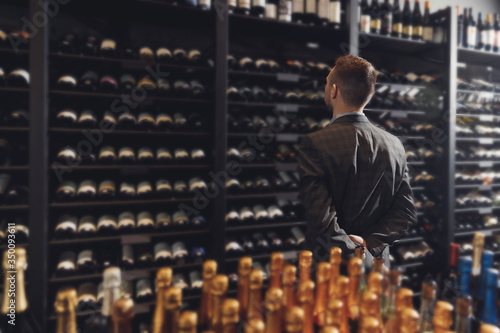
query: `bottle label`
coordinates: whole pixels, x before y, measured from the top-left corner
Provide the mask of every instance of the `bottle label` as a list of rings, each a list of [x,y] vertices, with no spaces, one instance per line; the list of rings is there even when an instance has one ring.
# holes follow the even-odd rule
[[[381,28],[384,33],[390,33],[393,24],[392,23],[392,13],[388,12],[386,12],[382,14],[382,18],[381,21],[382,23]]]
[[[476,26],[470,26],[468,27],[467,36],[467,40],[469,47],[474,48],[476,47],[477,31],[477,30]]]
[[[299,14],[304,13],[304,0],[292,0],[292,13],[297,13]]]
[[[280,0],[279,5],[279,18],[278,16],[279,21],[291,22],[292,2],[289,0]]]
[[[434,43],[442,43],[444,39],[444,32],[442,28],[443,27],[436,27],[438,28],[434,29],[434,35],[433,39]]]
[[[379,19],[372,19],[370,25],[371,29],[380,30],[381,28],[381,20]]]
[[[252,6],[255,7],[260,7],[264,8],[266,4],[266,1],[264,0],[252,0]]]
[[[329,22],[333,23],[337,23],[340,24],[341,22],[341,5],[340,1],[333,1],[335,2],[330,2],[329,9]]]
[[[484,40],[486,45],[488,45],[493,46],[495,42],[495,31],[492,29],[486,31],[485,39]]]
[[[266,4],[265,7],[265,18],[276,19],[277,17],[277,6],[274,4]]]
[[[422,33],[422,37],[424,41],[431,42],[433,41],[433,28],[432,26],[430,27],[424,27]]]
[[[362,15],[361,17],[360,28],[360,32],[370,33],[370,21],[371,19],[369,15]]]
[[[397,23],[394,23],[393,26],[393,32],[397,33],[398,34],[402,34],[403,30],[403,26],[401,22]]]
[[[410,25],[406,26],[404,26],[403,29],[403,35],[408,36],[412,36],[412,33],[413,27]]]
[[[251,6],[251,4],[250,0],[239,0],[238,2],[239,8],[247,9],[249,10]]]
[[[415,36],[422,36],[423,32],[423,27],[421,26],[414,26],[412,30],[412,34]]]
[[[329,0],[319,0],[318,5],[318,17],[322,19],[324,19],[328,21],[329,18],[330,4]]]
[[[316,0],[306,0],[306,13],[309,14],[316,14],[317,11],[316,6]]]
[[[499,46],[500,48],[500,30],[496,31],[494,31],[493,44],[493,46],[498,48]]]

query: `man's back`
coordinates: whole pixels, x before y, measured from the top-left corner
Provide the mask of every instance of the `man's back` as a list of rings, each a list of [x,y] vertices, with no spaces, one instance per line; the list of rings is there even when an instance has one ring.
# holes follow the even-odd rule
[[[304,152],[299,159],[301,166],[301,195],[307,202],[305,207],[314,207],[307,215],[308,222],[322,218],[323,232],[331,227],[325,225],[325,212],[335,209],[339,226],[348,234],[359,235],[369,242],[374,231],[383,234],[382,238],[392,233],[399,238],[407,228],[409,222],[414,220],[414,209],[411,190],[408,183],[407,166],[404,149],[398,138],[371,124],[363,113],[354,115],[347,115],[337,119],[329,126],[305,137],[303,142]],[[385,227],[379,224],[392,210],[402,183],[405,187],[403,195],[403,212],[399,211],[407,221],[398,228],[383,231]],[[321,190],[313,187],[308,189],[317,192],[311,195],[305,195],[308,185],[308,164],[322,170],[313,171],[325,185]],[[314,242],[317,235],[308,232],[308,242]],[[372,240],[368,246],[375,247],[380,246],[379,242]],[[390,237],[382,241],[392,243]],[[328,191],[323,194],[317,193],[319,191]],[[306,160],[308,156],[312,157],[310,161]]]

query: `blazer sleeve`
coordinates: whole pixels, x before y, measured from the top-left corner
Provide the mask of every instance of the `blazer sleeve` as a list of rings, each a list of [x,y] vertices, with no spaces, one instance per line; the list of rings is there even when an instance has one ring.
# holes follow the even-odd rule
[[[320,154],[318,150],[309,136],[304,136],[299,146],[298,160],[299,172],[300,176],[299,195],[305,208],[305,218],[307,225],[305,248],[315,253],[320,250],[319,247],[326,249],[333,246],[339,246],[345,249],[353,249],[356,245],[338,225],[333,199],[329,186],[334,186],[327,178]]]
[[[379,256],[386,246],[392,246],[394,242],[403,236],[411,225],[416,223],[416,209],[414,204],[412,188],[410,187],[408,169],[406,162],[405,164],[403,176],[389,211],[379,222],[366,229],[361,236],[365,239],[369,251],[375,256]]]

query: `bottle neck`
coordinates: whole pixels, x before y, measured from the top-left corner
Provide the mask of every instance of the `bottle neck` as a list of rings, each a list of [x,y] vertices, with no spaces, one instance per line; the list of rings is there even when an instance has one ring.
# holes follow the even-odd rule
[[[160,330],[162,326],[163,328],[164,316],[164,306],[163,297],[167,288],[158,288],[157,293],[156,306],[153,319],[152,330],[155,331]]]
[[[249,276],[247,275],[245,276],[240,276],[240,278],[238,282],[238,290],[237,290],[239,305],[240,318],[245,319],[247,318],[248,305],[249,293]]]

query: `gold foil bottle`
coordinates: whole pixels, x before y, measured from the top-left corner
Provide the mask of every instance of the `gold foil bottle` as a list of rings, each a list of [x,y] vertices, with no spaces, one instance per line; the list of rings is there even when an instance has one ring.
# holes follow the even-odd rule
[[[379,333],[381,330],[381,325],[377,319],[373,317],[362,317],[360,321],[358,331],[358,333]]]
[[[353,320],[357,320],[359,316],[360,287],[361,278],[362,272],[362,266],[363,264],[361,259],[354,257],[349,260],[348,264],[349,286],[349,294],[348,298],[349,314],[348,313],[349,318]]]
[[[212,307],[213,303],[212,298],[212,286],[213,280],[217,273],[217,262],[213,260],[207,260],[203,263],[202,272],[202,276],[203,284],[200,304],[199,313],[199,325],[202,327],[208,327],[210,324],[212,316]]]
[[[332,247],[330,250],[330,267],[331,269],[330,274],[330,278],[328,292],[330,298],[338,298],[337,281],[338,277],[340,274],[340,266],[342,259],[341,257],[342,251],[339,247]]]
[[[212,315],[211,319],[210,330],[211,330],[217,333],[222,333],[222,307],[223,303],[226,298],[228,286],[228,277],[224,275],[219,274],[214,277],[212,285]]]
[[[306,331],[303,331],[305,316],[304,312],[301,307],[295,306],[288,311],[287,312],[285,318],[285,332],[288,333],[302,333]]]
[[[377,308],[378,304],[377,299],[378,299],[376,294],[372,292],[368,291],[365,291],[362,295],[361,300],[360,311],[361,317],[373,317],[377,319]]]
[[[239,306],[240,316],[244,321],[247,317],[248,307],[249,291],[249,287],[250,275],[252,268],[252,257],[243,257],[239,259],[238,272],[237,295],[240,307]]]
[[[368,290],[376,295],[377,299],[376,300],[376,311],[375,318],[380,322],[378,323],[383,323],[382,318],[382,302],[381,302],[383,290],[383,276],[381,273],[372,271],[368,276],[367,282],[368,286]]]
[[[11,264],[8,251],[4,251],[3,258],[4,286],[9,286],[11,281],[9,279],[11,275],[8,271],[17,271],[15,277],[16,291],[14,296],[13,293],[3,292],[2,314],[6,314],[10,312],[9,306],[12,299],[15,299],[16,314],[26,311],[28,307],[28,305],[25,288],[25,271],[27,263],[26,249],[19,247],[15,249],[15,267],[13,268]],[[6,321],[6,318],[1,319]]]
[[[250,274],[249,299],[247,318],[250,319],[256,318],[262,320],[263,320],[262,308],[262,295],[263,279],[264,273],[259,269],[253,269]]]
[[[197,333],[197,322],[198,316],[196,312],[192,311],[183,311],[180,317],[179,322],[179,333]]]
[[[296,272],[297,270],[295,266],[291,265],[286,265],[283,270],[282,278],[283,290],[284,295],[283,298],[283,306],[285,309],[289,309],[292,307],[297,305],[295,294]]]
[[[401,326],[400,333],[417,333],[418,331],[418,323],[419,315],[417,311],[411,308],[405,308],[401,313]]]
[[[500,333],[500,328],[497,327],[493,325],[489,324],[481,324],[480,328],[479,333]]]
[[[299,257],[299,282],[305,281],[307,280],[311,280],[312,255],[312,251],[301,251]]]
[[[349,308],[348,300],[349,296],[349,284],[350,286],[349,278],[342,275],[338,277],[338,282],[337,284],[339,292],[339,298],[343,305],[343,313],[341,319],[342,320],[340,328],[340,333],[349,333],[349,324],[348,320]]]
[[[164,294],[164,300],[163,300],[166,313],[166,317],[165,321],[166,327],[166,333],[174,333],[178,331],[179,322],[180,318],[180,308],[182,304],[182,291],[179,287],[172,286],[167,289]]]
[[[320,262],[317,267],[316,274],[316,291],[315,304],[313,314],[315,323],[320,326],[324,326],[325,321],[325,317],[326,305],[328,294],[328,287],[330,279],[331,269],[331,264],[324,262]]]
[[[448,333],[451,329],[452,323],[453,325],[453,320],[452,315],[454,307],[450,303],[443,301],[438,301],[434,308],[434,317],[433,319],[434,333]]]
[[[282,320],[281,313],[282,315],[283,295],[283,291],[278,288],[271,287],[267,290],[264,305],[265,310],[266,308],[266,333],[281,332]]]
[[[132,299],[128,296],[124,296],[119,299],[113,304],[113,313],[114,333],[132,333],[132,320],[134,316],[133,309],[134,303]]]
[[[254,318],[247,321],[244,326],[244,332],[247,333],[265,333],[265,325],[263,321],[259,319],[255,318]]]
[[[304,312],[303,333],[314,333],[313,309],[314,305],[314,293],[315,285],[313,281],[309,280],[304,281],[300,282],[297,292],[297,298],[300,306]]]
[[[327,303],[325,315],[325,327],[334,327],[340,330],[342,324],[342,320],[344,313],[344,304],[338,299],[330,298]]]
[[[239,320],[239,302],[235,299],[226,299],[223,304],[222,311],[222,322],[223,328],[222,333],[236,333]]]
[[[69,287],[63,287],[57,292],[55,304],[55,312],[57,316],[56,333],[77,333],[76,312],[76,308],[78,304],[77,297],[77,293],[75,288]]]
[[[164,302],[164,295],[167,289],[171,286],[172,280],[172,268],[162,268],[158,270],[156,278],[156,295],[157,295],[155,312],[154,313],[152,323],[152,333],[163,333],[166,328],[164,324],[165,313]]]
[[[473,239],[473,259],[472,268],[471,281],[471,285],[470,289],[471,295],[475,295],[477,289],[480,282],[481,266],[481,262],[482,254],[484,247],[485,237],[483,233],[475,232]]]
[[[435,281],[431,279],[426,279],[422,283],[422,291],[420,311],[420,316],[418,324],[418,331],[422,333],[432,331],[432,323],[433,311],[432,307],[436,296],[437,285]]]
[[[276,252],[271,254],[270,267],[270,283],[269,287],[272,288],[281,288],[281,273],[283,269],[283,254],[278,252]]]

